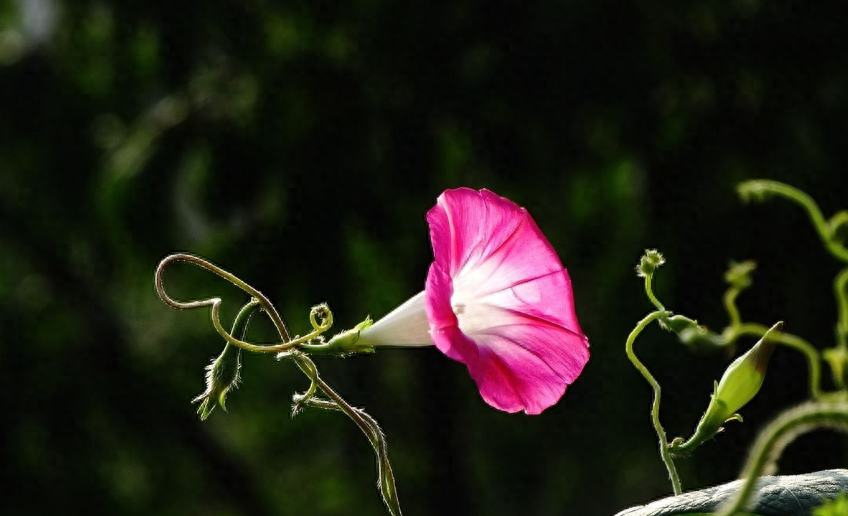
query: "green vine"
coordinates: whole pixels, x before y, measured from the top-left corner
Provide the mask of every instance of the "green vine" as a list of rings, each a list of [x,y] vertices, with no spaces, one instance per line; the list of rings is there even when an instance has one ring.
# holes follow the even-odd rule
[[[162,301],[173,308],[184,310],[209,307],[213,326],[225,342],[223,353],[207,367],[207,390],[194,400],[202,403],[198,411],[205,420],[217,404],[225,409],[225,395],[237,385],[239,378],[241,350],[263,353],[275,353],[278,359],[291,359],[311,382],[305,393],[293,395],[292,417],[306,407],[342,412],[352,420],[365,435],[374,450],[377,462],[378,488],[388,512],[393,516],[402,516],[385,436],[376,420],[361,409],[353,407],[322,379],[317,367],[307,354],[311,348],[322,354],[328,354],[322,335],[333,325],[333,314],[326,304],[314,306],[309,315],[312,331],[301,337],[291,337],[282,318],[266,296],[233,274],[202,258],[178,252],[160,261],[155,273],[155,287]],[[209,271],[227,280],[252,297],[237,314],[231,331],[225,330],[220,319],[221,297],[190,301],[179,301],[168,295],[164,285],[164,272],[169,265],[176,262],[189,263]],[[245,339],[253,313],[259,308],[269,316],[281,341],[268,344],[256,344]]]

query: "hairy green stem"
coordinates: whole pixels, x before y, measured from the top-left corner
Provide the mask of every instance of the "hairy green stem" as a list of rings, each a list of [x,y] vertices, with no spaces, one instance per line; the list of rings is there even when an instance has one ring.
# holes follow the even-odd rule
[[[757,486],[757,481],[779,458],[785,448],[800,435],[819,428],[830,428],[848,433],[848,403],[825,403],[812,401],[805,403],[782,413],[760,433],[753,446],[740,476],[745,481],[734,499],[719,509],[715,516],[731,516],[746,508]]]
[[[313,361],[305,354],[297,350],[291,352],[291,357],[298,366],[330,400],[326,401],[308,397],[303,400],[304,404],[326,409],[341,411],[353,421],[367,437],[377,456],[378,466],[378,484],[386,507],[393,516],[401,516],[401,512],[393,472],[388,457],[387,443],[385,437],[376,421],[372,417],[361,410],[351,406],[320,377]]]
[[[639,322],[629,335],[626,342],[626,353],[631,362],[650,385],[653,390],[653,399],[651,413],[654,428],[658,437],[661,457],[667,469],[672,485],[673,491],[675,495],[681,494],[682,489],[678,474],[672,457],[669,448],[666,434],[659,420],[659,412],[661,397],[661,389],[659,384],[650,372],[636,356],[633,350],[633,345],[638,335],[652,322],[668,315],[664,310],[659,310],[649,314]]]
[[[387,442],[377,422],[365,412],[350,405],[321,378],[313,361],[297,348],[318,337],[333,325],[333,314],[325,304],[312,307],[309,318],[314,330],[305,336],[292,339],[280,315],[267,297],[238,277],[202,258],[179,252],[168,256],[159,263],[155,275],[155,285],[157,292],[164,303],[176,309],[189,309],[209,307],[213,324],[216,330],[226,341],[225,352],[230,345],[251,351],[264,352],[280,352],[279,358],[291,358],[299,368],[310,380],[310,386],[305,393],[295,396],[293,416],[302,405],[342,411],[355,423],[367,437],[377,456],[378,466],[378,485],[386,507],[393,516],[401,515],[392,469],[388,457]],[[166,293],[163,274],[168,265],[177,261],[190,263],[216,274],[251,295],[252,299],[240,310],[235,319],[232,332],[226,331],[220,321],[221,298],[216,297],[186,302],[175,300]],[[248,324],[257,306],[261,307],[269,316],[282,342],[273,344],[257,345],[244,340]],[[319,389],[330,399],[324,400],[316,399],[315,394]],[[239,330],[241,339],[233,336]]]
[[[155,273],[155,284],[157,292],[164,303],[176,309],[192,309],[206,307],[210,307],[213,325],[218,333],[229,343],[240,348],[258,352],[278,352],[287,350],[314,338],[322,332],[317,329],[305,337],[292,340],[284,322],[274,306],[266,296],[233,274],[202,258],[184,253],[177,253],[168,256],[159,263]],[[165,290],[163,275],[165,269],[173,262],[184,262],[192,264],[207,270],[227,280],[247,293],[257,300],[259,304],[268,315],[275,327],[281,338],[281,342],[267,345],[258,345],[235,338],[222,325],[220,319],[220,307],[222,300],[217,297],[186,302],[178,301],[170,297]]]
[[[665,308],[655,295],[652,288],[652,282],[653,274],[645,274],[645,280],[644,285],[646,294],[652,304],[656,307],[658,311],[665,311]]]

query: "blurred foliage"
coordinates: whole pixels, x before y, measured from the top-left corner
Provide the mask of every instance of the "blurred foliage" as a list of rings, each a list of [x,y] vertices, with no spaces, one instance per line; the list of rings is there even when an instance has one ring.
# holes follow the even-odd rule
[[[812,511],[814,516],[844,516],[848,515],[848,494],[844,493],[840,493],[835,499],[816,508]]]
[[[668,492],[648,418],[650,392],[623,355],[623,339],[648,308],[632,268],[645,247],[659,248],[669,260],[655,287],[668,306],[717,328],[724,326],[721,276],[729,260],[755,259],[760,265],[739,305],[746,319],[766,324],[785,319],[788,329],[822,347],[832,345],[835,314],[830,284],[838,265],[822,250],[802,213],[790,205],[743,206],[734,196],[734,183],[756,176],[782,180],[810,193],[828,214],[848,207],[848,58],[841,4],[750,0],[649,3],[633,1],[445,2],[359,0],[351,2],[0,0],[0,389],[3,514],[45,514],[73,507],[114,514],[382,514],[369,448],[352,423],[334,414],[306,413],[291,422],[288,399],[305,382],[291,367],[245,355],[243,386],[228,399],[228,410],[200,424],[189,401],[203,389],[203,367],[221,348],[204,314],[174,312],[157,301],[151,279],[157,261],[172,250],[198,253],[228,268],[270,295],[296,333],[308,328],[308,307],[326,300],[342,328],[383,313],[421,289],[430,258],[424,214],[443,189],[460,185],[489,188],[528,207],[571,271],[579,318],[592,343],[593,360],[559,405],[536,418],[498,413],[482,403],[464,368],[432,350],[388,350],[369,357],[321,361],[322,373],[353,403],[366,406],[387,431],[402,503],[408,514],[609,514]],[[733,479],[756,430],[778,409],[806,398],[804,360],[782,349],[741,424],[681,466],[684,487],[692,488]],[[671,436],[689,434],[726,359],[693,356],[660,331],[644,334],[639,352],[666,389],[663,419]],[[799,440],[781,462],[786,473],[846,465],[845,442],[833,434],[818,433]],[[224,283],[187,268],[168,277],[175,295],[198,297],[225,290],[230,318],[242,299]]]

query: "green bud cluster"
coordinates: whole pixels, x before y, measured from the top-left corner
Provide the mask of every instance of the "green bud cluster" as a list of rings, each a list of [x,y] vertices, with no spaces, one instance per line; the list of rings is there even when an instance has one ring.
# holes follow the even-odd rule
[[[657,268],[665,263],[665,260],[663,256],[659,251],[653,249],[651,250],[646,250],[639,263],[636,268],[637,273],[639,277],[647,277],[653,274]]]
[[[745,289],[752,285],[752,280],[751,276],[757,265],[755,261],[751,260],[738,263],[732,262],[729,268],[725,273],[724,279],[730,286],[740,290]]]

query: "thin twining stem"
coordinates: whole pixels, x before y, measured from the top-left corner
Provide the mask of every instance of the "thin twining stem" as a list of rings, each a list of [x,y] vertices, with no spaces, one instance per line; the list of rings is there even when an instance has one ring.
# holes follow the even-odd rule
[[[715,516],[731,516],[744,509],[749,502],[756,488],[759,477],[777,461],[785,448],[800,435],[819,428],[829,428],[848,433],[848,403],[838,403],[808,402],[794,408],[787,410],[765,428],[759,435],[752,448],[741,475],[744,482],[734,499],[719,509]]]
[[[728,327],[733,328],[741,324],[741,317],[736,303],[736,299],[742,291],[742,289],[735,287],[730,287],[725,293],[724,298],[724,305],[730,321]]]
[[[805,209],[816,231],[819,235],[827,250],[835,257],[844,262],[848,262],[848,250],[833,237],[831,228],[825,219],[818,205],[808,194],[798,189],[780,182],[768,180],[754,180],[741,183],[739,187],[740,193],[744,196],[754,195],[762,197],[766,192],[778,195],[786,199],[793,201]]]
[[[303,372],[310,378],[312,384],[306,394],[296,398],[296,404],[302,404],[324,409],[341,411],[354,421],[368,439],[377,456],[379,476],[378,480],[379,486],[384,502],[392,515],[401,516],[401,512],[393,472],[388,457],[388,451],[385,437],[377,422],[365,412],[350,405],[321,378],[313,361],[305,354],[297,350],[292,350],[289,355]],[[330,400],[322,400],[314,397],[316,385]]]
[[[316,330],[304,337],[292,340],[285,324],[276,309],[267,297],[259,291],[234,275],[208,261],[193,255],[182,253],[178,253],[167,256],[159,264],[155,273],[155,284],[157,292],[164,303],[174,308],[183,310],[207,307],[211,308],[211,314],[213,325],[218,333],[229,343],[235,346],[252,351],[263,352],[276,352],[289,350],[319,335],[324,329]],[[224,328],[220,321],[220,306],[222,302],[221,298],[216,297],[185,302],[176,300],[169,296],[165,290],[163,275],[165,269],[173,262],[185,262],[190,263],[214,273],[227,280],[247,293],[257,300],[262,308],[268,315],[281,338],[282,342],[265,345],[258,345],[235,338]]]
[[[665,311],[665,308],[655,295],[652,287],[652,283],[653,273],[645,275],[644,287],[647,296],[653,305],[660,311]]]
[[[674,494],[679,495],[682,491],[681,483],[668,444],[666,433],[659,420],[659,412],[661,396],[661,389],[659,384],[650,372],[636,356],[633,350],[633,344],[640,333],[653,321],[668,316],[667,311],[659,310],[649,314],[639,322],[627,338],[626,345],[626,353],[629,359],[650,385],[653,390],[653,399],[651,413],[654,428],[658,437],[661,457],[667,469],[672,485]]]

